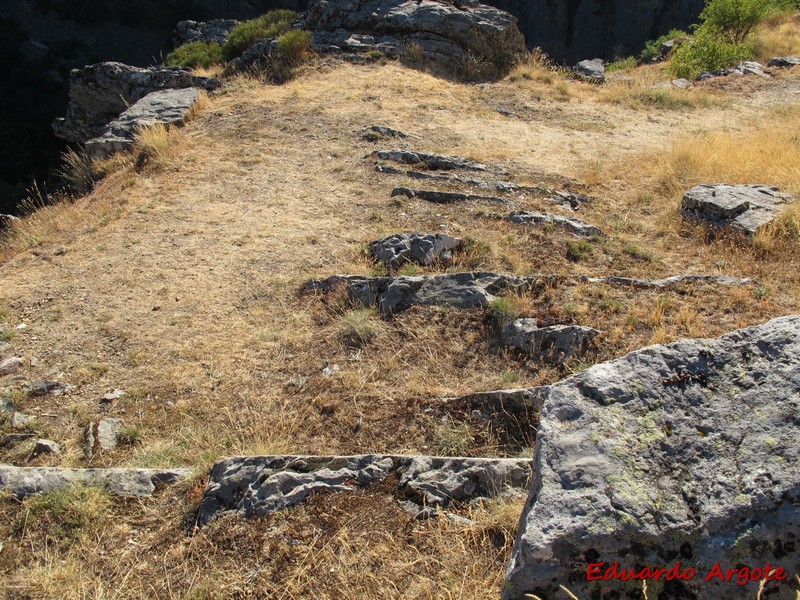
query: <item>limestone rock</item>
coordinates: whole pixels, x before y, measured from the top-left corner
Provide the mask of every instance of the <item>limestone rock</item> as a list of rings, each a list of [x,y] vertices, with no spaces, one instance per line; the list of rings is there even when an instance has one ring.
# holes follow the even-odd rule
[[[716,562],[724,569],[745,565],[763,567],[767,561],[785,568],[790,578],[800,567],[797,543],[800,533],[800,316],[789,316],[713,339],[688,340],[645,348],[540,389],[544,397],[534,456],[534,477],[506,577],[504,599],[522,599],[529,593],[545,598],[560,598],[559,584],[566,584],[577,597],[641,598],[641,581],[587,582],[588,563],[604,563],[604,569],[619,561],[619,569],[670,568],[680,560],[683,568],[696,568],[697,576],[690,581],[648,582],[650,597],[742,600],[757,597],[758,580],[746,585],[705,578]],[[793,597],[789,582],[784,582],[775,597]],[[764,597],[773,597],[774,582],[767,584]]]
[[[51,440],[45,439],[38,439],[36,442],[32,452],[32,456],[38,456],[44,454],[61,454],[61,448],[59,444]]]
[[[277,49],[278,45],[276,39],[265,39],[257,42],[249,47],[239,56],[230,62],[225,70],[225,75],[231,75],[236,73],[243,72],[256,68],[264,59]]]
[[[530,460],[522,459],[447,458],[419,456],[377,455],[348,456],[273,456],[228,458],[215,464],[199,510],[198,523],[202,526],[219,514],[235,512],[247,517],[260,516],[300,503],[313,493],[328,492],[345,492],[377,482],[395,473],[399,481],[397,492],[417,504],[446,506],[453,501],[462,501],[478,497],[491,497],[505,492],[507,488],[520,488],[530,479]]]
[[[528,318],[521,318],[513,321],[502,327],[500,335],[501,343],[507,347],[515,348],[532,356],[551,364],[562,364],[572,357],[584,354],[588,348],[589,344],[600,332],[590,327],[573,325],[558,325],[543,327],[539,327],[536,319]]]
[[[752,61],[746,61],[736,66],[729,68],[716,70],[712,72],[705,72],[700,74],[697,79],[704,80],[716,77],[735,76],[740,76],[752,74],[767,78],[771,78],[770,74],[764,71],[764,66],[759,63]]]
[[[169,89],[196,88],[211,90],[220,87],[221,83],[215,79],[193,76],[189,69],[177,67],[161,67],[139,68],[116,62],[104,62],[73,70],[70,75],[70,100],[65,117],[57,119],[52,126],[56,136],[69,141],[83,143],[102,134],[105,126],[138,101],[154,91]]]
[[[573,68],[573,72],[582,79],[597,83],[603,83],[605,80],[605,73],[604,60],[597,58],[599,59],[584,60],[577,63]]]
[[[447,261],[450,257],[450,252],[461,247],[463,241],[459,238],[454,238],[444,234],[397,234],[373,242],[369,245],[370,251],[375,260],[382,263],[391,269],[396,269],[407,263],[412,263],[427,266],[441,259]]]
[[[192,88],[160,90],[153,92],[141,99],[108,124],[101,135],[86,142],[85,147],[87,154],[94,159],[103,159],[117,152],[129,150],[133,147],[135,134],[142,129],[159,124],[166,125],[182,123],[200,98],[200,90]]]
[[[768,64],[768,67],[786,68],[794,66],[800,66],[800,56],[786,56],[784,57],[776,57],[770,60]]]
[[[582,237],[603,236],[603,232],[597,227],[579,219],[556,215],[524,211],[514,211],[509,216],[510,220],[515,223],[525,224],[552,225],[566,229],[575,236]]]
[[[424,57],[450,66],[456,61],[465,59],[471,55],[490,64],[500,72],[507,70],[519,56],[526,52],[525,42],[512,15],[496,8],[481,4],[474,0],[458,0],[454,2],[441,2],[433,0],[316,0],[310,4],[305,17],[305,28],[313,31],[313,45],[320,50],[343,50],[353,52],[361,52],[378,49],[388,55],[405,55],[414,44]]]
[[[12,427],[16,429],[24,427],[31,425],[35,422],[35,417],[30,415],[25,414],[20,412],[13,412],[10,423]]]
[[[16,357],[12,357],[7,359],[0,362],[0,376],[12,374],[17,372],[24,365],[24,361],[20,358]]]
[[[9,398],[4,397],[0,399],[0,414],[8,413],[12,413],[16,411],[17,407],[13,401]]]
[[[785,208],[792,196],[780,192],[778,188],[762,185],[738,185],[717,184],[713,185],[699,185],[689,190],[684,196],[680,210],[685,217],[706,222],[717,228],[729,228],[734,231],[748,235],[753,235],[762,227],[775,219]]]
[[[372,153],[372,156],[385,160],[403,164],[416,165],[421,165],[428,169],[443,170],[450,170],[459,169],[479,171],[484,171],[488,169],[488,166],[471,160],[460,157],[398,149],[383,151],[377,150]]]
[[[55,381],[45,380],[36,380],[26,386],[27,391],[30,396],[44,396],[50,394],[57,395],[61,395],[70,389],[70,385]]]
[[[166,485],[172,485],[190,476],[191,469],[126,469],[122,468],[102,469],[73,469],[50,467],[33,467],[29,468],[6,466],[0,466],[0,489],[10,491],[16,498],[21,499],[34,494],[45,494],[73,484],[82,484],[103,487],[112,495],[124,497],[141,497],[150,496],[158,489]]]
[[[383,125],[373,125],[364,129],[361,136],[368,141],[379,141],[384,139],[393,137],[408,138],[409,134],[399,130]]]
[[[104,418],[94,423],[90,423],[85,429],[84,452],[87,458],[91,458],[96,452],[106,450],[114,450],[118,444],[118,435],[123,423],[120,419],[112,418]]]
[[[186,20],[178,22],[173,33],[173,43],[175,48],[188,43],[197,41],[202,42],[216,42],[221,45],[225,43],[233,29],[240,22],[230,19],[214,19],[214,20],[203,22],[199,22],[191,20]]]

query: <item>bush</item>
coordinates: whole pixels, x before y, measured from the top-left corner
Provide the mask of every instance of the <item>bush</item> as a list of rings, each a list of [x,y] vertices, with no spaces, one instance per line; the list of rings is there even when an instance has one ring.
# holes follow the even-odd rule
[[[733,42],[717,29],[701,26],[691,40],[681,45],[675,52],[668,68],[675,77],[693,79],[703,72],[727,68],[753,57],[753,47],[751,42]]]
[[[769,13],[779,9],[779,2],[775,0],[709,0],[700,16],[703,24],[701,27],[709,27],[726,37],[731,44],[741,44]]]
[[[211,42],[195,41],[183,45],[172,52],[168,54],[164,62],[165,66],[179,66],[193,68],[201,67],[206,68],[212,65],[218,65],[224,63],[222,48],[218,42]]]
[[[257,42],[267,39],[275,39],[287,32],[292,23],[300,17],[299,13],[289,10],[282,9],[269,12],[255,19],[243,22],[236,26],[231,32],[228,40],[222,48],[223,57],[227,60],[231,60],[239,56],[248,48]]]
[[[689,37],[687,33],[681,30],[672,29],[668,33],[646,43],[645,48],[639,56],[639,63],[647,63],[651,62],[661,54],[661,46],[667,41],[678,38],[687,38]]]

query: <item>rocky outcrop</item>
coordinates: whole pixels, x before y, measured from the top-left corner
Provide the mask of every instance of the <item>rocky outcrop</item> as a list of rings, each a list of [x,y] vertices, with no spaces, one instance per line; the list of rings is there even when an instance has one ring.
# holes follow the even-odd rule
[[[600,277],[591,277],[576,275],[545,275],[517,276],[486,272],[465,272],[426,276],[372,277],[357,275],[335,275],[322,280],[315,280],[308,283],[303,288],[305,292],[328,292],[335,289],[345,289],[351,302],[369,306],[378,306],[382,314],[387,315],[405,310],[414,305],[443,305],[464,309],[486,306],[500,295],[509,293],[538,292],[547,287],[585,282],[627,286],[642,289],[665,289],[691,283],[700,283],[722,285],[746,285],[752,283],[750,279],[708,275],[682,275],[656,280],[645,280],[620,276]]]
[[[140,68],[113,62],[105,62],[73,70],[70,75],[70,102],[65,117],[56,120],[52,126],[56,135],[69,141],[83,143],[88,140],[102,135],[106,126],[135,103],[152,92],[168,89],[196,88],[210,90],[218,88],[221,84],[217,79],[193,76],[188,69],[173,67],[162,67]]]
[[[501,344],[507,347],[514,348],[550,364],[559,365],[574,357],[584,354],[587,350],[590,343],[600,332],[590,327],[575,325],[558,325],[543,327],[539,327],[536,319],[530,318],[521,318],[513,321],[502,327],[500,333]]]
[[[194,42],[215,42],[221,45],[225,43],[233,29],[239,22],[232,19],[214,19],[214,20],[203,22],[199,22],[191,20],[186,20],[178,22],[173,33],[173,44],[175,48],[187,43]]]
[[[756,598],[765,563],[782,568],[790,578],[800,567],[800,372],[800,316],[790,316],[713,339],[688,340],[645,348],[622,358],[597,365],[547,388],[538,388],[543,404],[534,455],[534,477],[507,573],[503,597],[508,600],[525,598],[527,593],[550,599],[560,597],[559,584],[565,584],[579,598],[642,598],[641,580],[586,580],[615,566],[619,571],[662,569],[659,581],[647,581],[650,598],[743,599]],[[724,574],[728,568],[761,567],[762,574],[743,584],[707,577],[718,563]],[[786,582],[768,582],[763,596],[784,598],[794,597]],[[666,570],[681,562],[679,570],[696,569],[695,578],[665,581]]]
[[[704,72],[697,76],[697,80],[704,80],[716,77],[752,75],[757,75],[766,78],[771,78],[770,74],[764,71],[764,65],[753,61],[746,61],[734,67],[720,69],[710,72]]]
[[[452,251],[460,248],[462,244],[461,238],[454,238],[444,234],[397,234],[372,242],[369,246],[370,252],[375,260],[382,263],[390,269],[396,269],[407,263],[412,263],[424,266],[428,266],[439,260],[446,262],[450,260]]]
[[[733,231],[751,236],[761,228],[774,220],[786,207],[791,198],[789,194],[781,193],[778,188],[762,185],[738,185],[717,184],[713,185],[699,185],[686,192],[679,211],[689,219],[705,222],[717,228],[729,228]]]
[[[87,425],[84,436],[84,453],[86,457],[90,459],[95,454],[101,451],[113,450],[117,447],[118,441],[118,436],[123,424],[120,419],[112,418],[105,418]]]
[[[141,99],[106,126],[101,135],[86,142],[85,147],[87,154],[94,159],[103,159],[117,152],[131,150],[136,133],[142,129],[159,124],[166,125],[183,123],[200,97],[201,91],[195,88],[170,89],[153,92]]]
[[[523,224],[548,225],[555,226],[565,229],[577,237],[581,237],[604,236],[603,232],[597,227],[579,219],[548,214],[525,211],[514,211],[509,215],[509,219],[514,223]]]
[[[784,57],[776,57],[772,59],[768,62],[768,67],[785,68],[796,66],[800,66],[800,56],[786,56]]]
[[[418,505],[429,506],[446,506],[453,502],[490,497],[525,486],[530,479],[530,459],[448,458],[423,456],[377,455],[351,456],[273,456],[228,458],[215,464],[198,512],[198,524],[202,526],[220,514],[237,513],[246,517],[263,516],[302,502],[314,493],[348,492],[394,476],[398,481],[396,493]]]
[[[102,487],[112,495],[124,497],[138,497],[151,496],[158,488],[176,483],[190,476],[191,469],[125,469],[121,468],[103,469],[74,469],[50,467],[32,467],[28,468],[7,466],[0,466],[0,490],[6,490],[19,499],[35,494],[45,494],[72,485],[78,484]]]
[[[573,72],[581,79],[595,83],[603,83],[605,80],[605,72],[604,61],[601,59],[582,60],[573,67]]]
[[[310,4],[306,14],[304,27],[313,31],[313,45],[320,50],[338,49],[353,52],[378,50],[388,55],[413,55],[416,49],[424,57],[449,66],[473,56],[501,71],[506,70],[526,50],[524,37],[516,26],[516,20],[511,14],[473,0],[454,0],[446,2],[435,0],[316,0]]]

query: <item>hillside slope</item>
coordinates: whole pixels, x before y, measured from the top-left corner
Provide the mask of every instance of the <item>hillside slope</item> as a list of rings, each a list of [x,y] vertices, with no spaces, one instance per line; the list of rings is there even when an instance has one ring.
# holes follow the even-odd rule
[[[435,399],[500,388],[538,385],[652,343],[715,335],[800,311],[798,238],[772,231],[750,245],[685,224],[676,213],[684,190],[698,183],[766,183],[800,195],[796,127],[800,122],[800,71],[775,71],[773,79],[724,77],[683,90],[651,87],[662,75],[658,67],[639,68],[627,79],[600,88],[539,69],[519,70],[495,85],[462,85],[392,63],[357,66],[321,59],[283,87],[237,78],[183,127],[154,139],[167,149],[148,160],[116,159],[114,172],[76,204],[45,208],[19,224],[4,245],[1,294],[9,356],[23,357],[24,369],[1,382],[21,411],[37,418],[26,430],[61,443],[63,454],[33,457],[26,443],[0,447],[0,462],[24,465],[197,467],[198,479],[154,499],[132,502],[97,501],[97,520],[83,534],[54,539],[46,519],[23,517],[30,505],[2,504],[0,566],[7,591],[24,596],[79,597],[89,589],[118,590],[118,596],[269,597],[377,597],[496,597],[521,502],[500,501],[470,510],[471,526],[445,519],[418,523],[376,491],[315,502],[253,524],[229,520],[199,537],[183,536],[209,464],[220,456],[260,454],[411,453],[469,456],[529,456],[531,438],[508,441],[474,415],[443,411]],[[558,368],[498,347],[494,321],[487,310],[417,306],[391,318],[347,304],[345,297],[300,293],[304,282],[340,273],[385,274],[366,257],[365,243],[399,232],[445,233],[472,240],[451,264],[404,270],[405,274],[466,271],[655,278],[692,273],[754,278],[749,286],[688,285],[668,290],[643,290],[600,283],[569,284],[512,300],[513,310],[550,322],[589,325],[601,331],[587,356]],[[467,177],[515,182],[584,194],[593,199],[575,214],[541,195],[496,193],[524,208],[577,217],[599,226],[609,236],[580,242],[559,228],[522,226],[508,222],[509,205],[477,201],[440,204],[390,195],[396,186],[482,194],[469,186],[418,180],[377,172],[372,152],[396,147],[468,157],[491,167]],[[132,443],[87,459],[82,450],[85,424],[110,416],[124,420]],[[28,396],[23,384],[44,378],[73,386],[62,395]],[[414,137],[367,141],[363,129],[386,124]],[[115,388],[126,395],[101,402]]]

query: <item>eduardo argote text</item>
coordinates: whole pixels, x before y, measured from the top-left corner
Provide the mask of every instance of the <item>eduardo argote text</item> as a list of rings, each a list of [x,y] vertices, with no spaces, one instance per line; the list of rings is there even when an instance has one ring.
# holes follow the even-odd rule
[[[647,567],[639,568],[625,568],[620,566],[618,560],[613,563],[589,563],[586,576],[587,581],[609,581],[616,580],[627,581],[631,580],[670,581],[690,581],[699,576],[707,582],[733,582],[743,586],[752,582],[769,581],[784,581],[788,577],[783,567],[775,566],[768,562],[763,566],[750,567],[746,566],[731,568],[716,563],[706,572],[698,572],[694,567],[684,567],[679,561],[670,567],[656,568]]]

